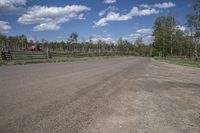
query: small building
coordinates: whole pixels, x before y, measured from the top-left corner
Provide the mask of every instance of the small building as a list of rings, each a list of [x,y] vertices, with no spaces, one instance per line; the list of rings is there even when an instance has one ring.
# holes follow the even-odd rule
[[[24,49],[24,51],[42,51],[42,49],[36,44],[32,44],[32,46]]]

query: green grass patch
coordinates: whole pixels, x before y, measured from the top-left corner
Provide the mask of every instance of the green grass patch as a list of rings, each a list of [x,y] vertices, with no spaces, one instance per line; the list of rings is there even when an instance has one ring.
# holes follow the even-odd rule
[[[87,57],[79,56],[75,57],[71,57],[55,56],[57,57],[53,57],[52,59],[36,59],[22,60],[18,60],[4,61],[0,60],[0,66],[5,65],[23,65],[30,64],[45,63],[52,63],[67,62],[81,61],[90,60],[108,59],[118,57],[120,56],[97,56]]]
[[[158,60],[166,62],[172,64],[180,65],[185,66],[197,67],[200,68],[200,61],[196,61],[188,59],[175,58],[171,57],[164,58],[158,57],[154,57],[155,60]]]

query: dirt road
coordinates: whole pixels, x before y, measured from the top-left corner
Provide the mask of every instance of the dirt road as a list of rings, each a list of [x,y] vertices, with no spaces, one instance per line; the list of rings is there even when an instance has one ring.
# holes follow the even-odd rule
[[[124,57],[102,60],[94,60],[84,61],[53,64],[39,64],[19,66],[0,67],[0,133],[36,133],[72,133],[140,133],[200,133],[200,69],[194,68],[171,65],[155,61],[149,58]]]

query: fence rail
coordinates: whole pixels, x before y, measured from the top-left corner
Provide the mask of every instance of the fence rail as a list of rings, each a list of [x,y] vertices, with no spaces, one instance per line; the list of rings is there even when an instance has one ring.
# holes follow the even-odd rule
[[[51,52],[50,55],[51,53],[52,57],[59,56],[111,56],[116,54],[113,52]]]
[[[37,52],[27,51],[29,52],[23,51],[3,51],[1,54],[2,61],[3,60],[22,60],[37,59],[46,59],[48,58],[46,53],[44,52]]]
[[[1,54],[2,61],[3,60],[23,60],[40,59],[45,59],[57,57],[67,57],[84,56],[113,56],[119,53],[116,52],[107,51],[103,52],[68,52],[70,51],[66,52],[60,52],[56,51],[52,52],[48,52],[38,51],[40,52],[32,51],[3,51]]]

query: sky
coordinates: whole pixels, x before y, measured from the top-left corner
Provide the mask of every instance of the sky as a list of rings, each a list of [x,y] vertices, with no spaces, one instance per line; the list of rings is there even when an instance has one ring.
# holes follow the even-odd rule
[[[100,39],[107,42],[116,42],[120,38],[126,39],[132,42],[134,42],[137,37],[141,36],[146,44],[150,43],[153,39],[152,34],[153,27],[155,19],[160,16],[172,15],[176,17],[178,26],[182,30],[186,30],[185,24],[186,22],[185,15],[193,11],[192,6],[193,0],[121,0],[0,0],[0,33],[14,36],[24,34],[30,39],[39,41],[43,39],[50,41],[60,41],[64,40],[73,32],[77,32],[79,35],[79,41],[86,41],[91,37],[93,41],[97,41]]]

